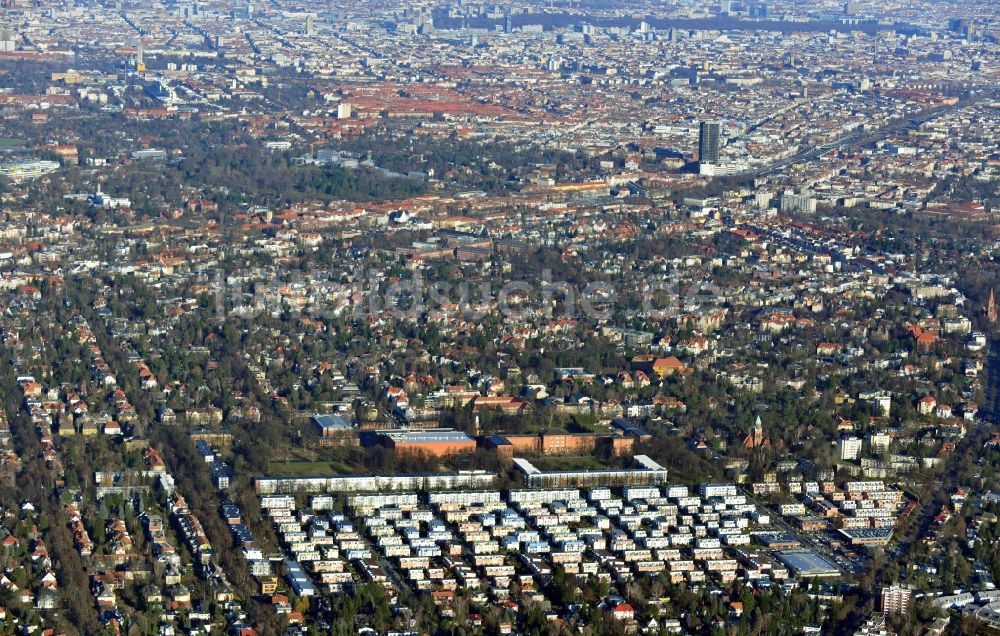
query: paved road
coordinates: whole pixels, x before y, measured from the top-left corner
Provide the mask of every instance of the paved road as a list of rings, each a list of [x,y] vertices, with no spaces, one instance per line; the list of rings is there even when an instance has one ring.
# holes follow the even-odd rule
[[[985,375],[983,404],[980,405],[979,417],[994,425],[1000,423],[1000,339],[995,338],[989,342],[989,349],[985,359],[984,366]]]

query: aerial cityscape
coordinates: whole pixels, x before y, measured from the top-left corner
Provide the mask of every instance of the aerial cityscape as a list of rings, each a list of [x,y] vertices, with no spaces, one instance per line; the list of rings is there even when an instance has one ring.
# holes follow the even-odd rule
[[[358,0],[0,0],[0,635],[224,635],[234,636],[705,635],[935,636],[1000,633],[1000,169],[1000,7],[995,0],[499,0]]]

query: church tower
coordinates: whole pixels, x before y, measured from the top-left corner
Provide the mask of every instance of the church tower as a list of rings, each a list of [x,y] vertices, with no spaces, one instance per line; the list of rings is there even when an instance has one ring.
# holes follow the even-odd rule
[[[752,434],[753,448],[759,448],[763,445],[764,435],[760,417],[757,415],[754,428]]]

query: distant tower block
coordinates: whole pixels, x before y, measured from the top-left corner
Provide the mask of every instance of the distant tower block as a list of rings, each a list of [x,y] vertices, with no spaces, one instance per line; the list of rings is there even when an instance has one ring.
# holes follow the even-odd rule
[[[721,124],[717,121],[705,121],[700,123],[699,138],[699,162],[703,164],[718,164],[720,152],[720,140]]]
[[[17,36],[15,31],[10,28],[3,28],[0,32],[0,51],[8,52],[16,50],[17,45]]]
[[[352,107],[350,103],[339,103],[337,111],[337,119],[347,119],[351,118],[352,114]]]
[[[311,36],[315,34],[314,20],[312,15],[307,15],[306,18],[305,27],[306,35]]]
[[[138,42],[136,55],[135,60],[135,67],[137,72],[142,72],[146,70],[146,66],[144,60],[144,45],[141,37]]]

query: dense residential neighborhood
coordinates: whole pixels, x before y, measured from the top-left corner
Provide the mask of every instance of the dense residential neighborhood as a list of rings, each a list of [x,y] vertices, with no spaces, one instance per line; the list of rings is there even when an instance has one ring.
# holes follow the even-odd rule
[[[1000,309],[1000,12],[988,0],[637,2],[365,2],[341,6],[315,0],[2,0],[0,21],[0,633],[24,635],[369,635],[746,634],[914,635],[989,634],[1000,627]]]

